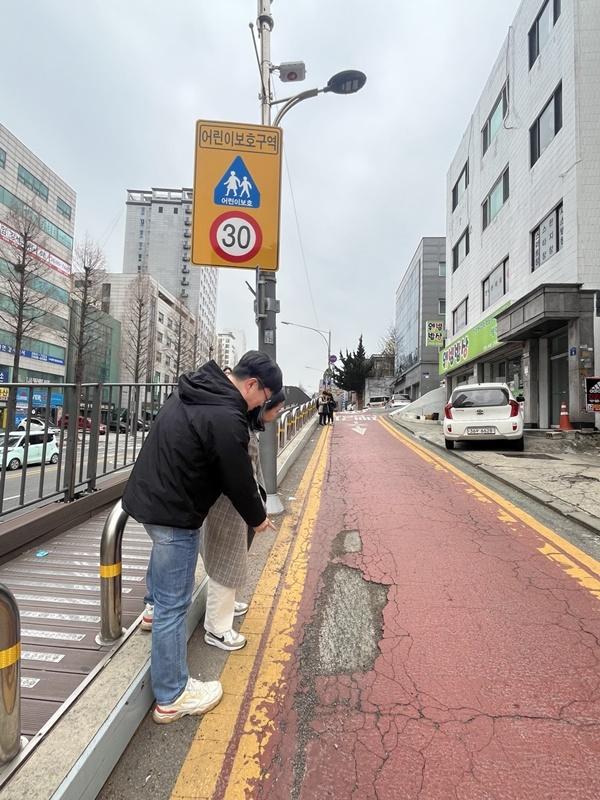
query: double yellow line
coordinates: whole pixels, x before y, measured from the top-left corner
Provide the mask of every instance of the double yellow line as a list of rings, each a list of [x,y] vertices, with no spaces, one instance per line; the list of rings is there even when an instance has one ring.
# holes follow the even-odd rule
[[[483,484],[472,478],[448,461],[418,444],[410,437],[402,433],[388,420],[380,418],[379,421],[385,430],[435,468],[453,474],[469,487],[467,491],[479,501],[485,503],[493,502],[499,507],[498,519],[513,529],[517,519],[537,533],[545,540],[542,546],[538,547],[539,552],[551,560],[559,564],[566,573],[600,600],[600,581],[596,576],[600,576],[600,563],[554,531],[545,526],[532,516]]]
[[[203,719],[183,764],[171,796],[173,800],[211,800],[217,787],[223,792],[225,800],[240,800],[258,779],[262,778],[259,759],[275,729],[276,721],[271,713],[284,689],[284,672],[293,655],[294,631],[307,571],[311,536],[318,513],[329,448],[330,430],[326,429],[322,433],[291,506],[284,519],[253,596],[251,605],[241,629],[249,639],[243,650],[230,655],[221,676],[224,693],[223,699],[217,708]],[[235,750],[228,751],[234,741],[238,721],[244,725]],[[233,761],[231,770],[222,770],[228,752]]]

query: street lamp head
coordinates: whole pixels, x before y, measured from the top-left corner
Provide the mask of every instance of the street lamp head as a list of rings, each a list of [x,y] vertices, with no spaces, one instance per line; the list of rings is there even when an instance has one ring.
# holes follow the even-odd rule
[[[362,89],[366,82],[367,78],[363,72],[355,70],[347,70],[336,74],[330,78],[323,92],[332,92],[338,94],[352,94]]]

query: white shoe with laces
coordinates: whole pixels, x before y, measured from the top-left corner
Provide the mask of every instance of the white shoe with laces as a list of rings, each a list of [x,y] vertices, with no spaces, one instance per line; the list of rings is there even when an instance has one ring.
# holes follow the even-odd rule
[[[204,682],[190,677],[183,692],[173,703],[165,705],[157,704],[153,712],[153,720],[160,724],[168,724],[187,715],[201,715],[215,707],[221,700],[223,693],[222,684],[218,681],[212,681]]]
[[[221,635],[217,635],[210,632],[206,631],[204,638],[205,642],[210,645],[228,651],[233,651],[241,649],[246,645],[247,641],[245,637],[234,629],[230,629]]]

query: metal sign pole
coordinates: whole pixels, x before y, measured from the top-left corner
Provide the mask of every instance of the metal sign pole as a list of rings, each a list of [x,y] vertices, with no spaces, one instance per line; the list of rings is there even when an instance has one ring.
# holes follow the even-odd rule
[[[257,301],[258,349],[276,360],[276,315],[279,309],[276,297],[276,272],[257,271]],[[271,93],[270,89],[271,73],[270,38],[274,23],[270,11],[271,0],[257,0],[258,10],[257,26],[260,38],[261,100],[261,123],[267,126],[271,124]],[[269,514],[282,513],[283,507],[277,493],[277,434],[275,425],[268,425],[260,439],[261,462],[267,491],[267,510]]]

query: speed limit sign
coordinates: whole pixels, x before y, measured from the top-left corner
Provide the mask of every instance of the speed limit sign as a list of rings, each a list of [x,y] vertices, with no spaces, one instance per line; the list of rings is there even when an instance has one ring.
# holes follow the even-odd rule
[[[257,222],[248,214],[237,211],[223,213],[215,219],[211,226],[209,235],[211,243],[216,253],[226,261],[236,264],[246,261],[255,257],[262,245],[262,232]]]
[[[192,262],[198,265],[248,268],[275,272],[278,268],[282,134],[281,129],[274,127],[221,122],[198,121],[196,129],[195,174],[193,198],[192,237]]]

